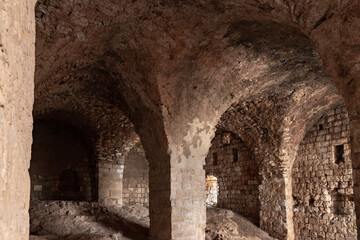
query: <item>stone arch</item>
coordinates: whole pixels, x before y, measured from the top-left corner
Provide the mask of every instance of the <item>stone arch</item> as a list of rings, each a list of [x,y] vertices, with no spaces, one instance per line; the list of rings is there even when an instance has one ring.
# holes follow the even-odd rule
[[[86,140],[76,128],[72,125],[67,124],[58,120],[36,120],[34,124],[32,155],[29,172],[31,180],[31,200],[66,200],[87,201],[96,200],[98,188],[96,173],[96,164],[92,158],[91,149]]]
[[[321,115],[329,106],[333,106],[342,101],[339,94],[331,83],[319,85],[311,85],[298,87],[295,85],[292,92],[273,92],[275,91],[264,92],[261,97],[243,101],[233,105],[222,115],[219,125],[224,128],[234,132],[246,141],[253,150],[256,159],[260,165],[260,174],[262,178],[260,189],[261,209],[260,226],[272,235],[279,238],[294,237],[292,230],[292,209],[291,178],[289,174],[293,160],[295,159],[300,142],[309,126],[309,122],[313,121],[312,117]],[[280,228],[281,224],[272,225],[277,219],[282,219],[285,224]],[[277,218],[271,218],[275,213]],[[275,208],[280,205],[283,207]]]
[[[170,199],[169,189],[175,189],[170,179],[178,177],[186,183],[192,177],[181,178],[180,170],[168,176],[172,164],[181,163],[182,170],[192,166],[190,161],[196,158],[203,159],[206,151],[201,148],[201,153],[192,154],[198,143],[209,146],[213,128],[220,116],[232,102],[233,94],[225,89],[233,89],[231,84],[221,83],[219,88],[222,93],[219,99],[224,100],[220,106],[214,101],[208,101],[214,92],[208,91],[224,72],[231,74],[231,64],[215,65],[216,60],[222,62],[236,62],[231,56],[238,49],[222,47],[224,35],[231,23],[241,20],[274,21],[291,24],[311,38],[331,73],[337,80],[339,89],[345,89],[348,82],[351,90],[340,90],[347,97],[347,103],[351,103],[351,98],[358,95],[358,81],[351,80],[356,78],[358,69],[357,58],[359,51],[344,51],[348,49],[357,50],[358,39],[350,35],[357,30],[357,5],[350,1],[334,2],[326,1],[319,3],[304,1],[274,1],[267,3],[252,1],[241,2],[225,1],[207,4],[195,1],[180,5],[173,3],[146,5],[149,9],[155,10],[149,16],[142,11],[132,14],[131,24],[121,24],[122,30],[119,34],[102,34],[84,31],[78,32],[67,31],[70,24],[57,25],[45,20],[51,17],[61,19],[68,14],[67,9],[82,8],[74,2],[62,8],[43,5],[42,14],[49,15],[42,21],[41,12],[37,20],[40,20],[44,32],[62,39],[57,42],[51,37],[38,42],[38,47],[45,43],[49,46],[53,44],[47,54],[39,56],[48,72],[61,72],[68,67],[72,68],[82,64],[86,65],[98,60],[97,55],[105,55],[104,68],[118,77],[121,83],[120,89],[132,114],[138,113],[144,116],[136,121],[151,164],[160,166],[160,163],[151,163],[160,160],[164,165],[164,172],[155,172],[153,176],[165,174],[164,180],[169,182],[165,189],[161,189],[164,197]],[[104,38],[101,42],[110,42],[113,49],[96,48],[100,53],[86,52],[92,61],[76,63],[75,58],[86,51],[81,51],[70,60],[70,64],[64,64],[64,58],[57,62],[57,58],[47,58],[61,46],[68,52],[78,49],[79,45],[72,46],[63,43],[75,40],[81,42],[94,36],[107,36],[112,35],[111,41]],[[118,5],[108,2],[108,8],[101,6],[97,14],[103,14],[97,19],[104,19],[102,24],[106,26],[114,25],[116,13],[119,9],[132,9],[132,7],[122,2]],[[165,201],[154,208],[153,226],[163,226],[164,221],[167,229],[171,229],[171,223],[161,220],[161,215],[172,216],[177,212],[165,207],[170,206],[171,200]],[[157,14],[164,12],[169,17],[166,24],[173,24],[170,29],[159,22]],[[38,85],[43,84],[39,91],[46,91],[48,82],[46,74],[41,73]],[[353,106],[351,112],[352,125],[358,126],[357,118],[358,114],[357,106]],[[178,99],[194,99],[187,109],[182,102],[176,104]],[[163,144],[169,147],[161,147],[161,154],[156,154],[152,148]],[[202,98],[205,99],[198,109],[189,110]],[[200,135],[203,139],[191,140],[204,130],[209,136]],[[151,129],[143,126],[154,121],[157,126]],[[359,134],[355,132],[352,139],[356,146]],[[205,66],[202,71],[193,72],[200,64]],[[182,92],[192,92],[195,88],[200,94],[183,94]],[[154,238],[158,236],[155,227],[151,231]],[[245,86],[252,79],[242,79]],[[166,28],[166,34],[160,34],[162,27]],[[208,122],[205,116],[215,116]],[[154,198],[153,206],[157,205],[158,199]],[[161,238],[170,238],[171,233],[166,232],[167,236]],[[153,36],[152,41],[143,36]],[[155,137],[156,144],[149,142]],[[154,97],[150,96],[149,92],[155,92]],[[162,206],[168,209],[161,213]],[[209,14],[217,17],[208,19]],[[142,27],[134,30],[136,24]],[[183,18],[190,20],[184,24]],[[239,97],[243,93],[239,87]],[[201,114],[203,108],[207,114]],[[207,93],[205,97],[201,89]],[[135,103],[139,98],[141,103]],[[180,132],[175,129],[185,129]],[[224,55],[217,54],[224,51]],[[177,35],[182,31],[182,36]],[[201,128],[196,132],[196,127]],[[186,83],[186,87],[180,83]],[[76,22],[76,18],[71,20]]]
[[[175,107],[165,107],[165,114],[175,123],[169,124],[169,120],[165,122],[165,127],[171,136],[174,131],[179,136],[185,136],[184,139],[199,134],[202,130],[211,129],[216,125],[217,120],[230,104],[243,101],[251,102],[259,96],[263,95],[275,88],[286,93],[285,99],[290,98],[293,93],[305,86],[314,89],[321,82],[326,85],[330,83],[330,79],[317,55],[313,51],[311,45],[305,35],[299,34],[292,28],[282,26],[272,23],[243,22],[225,37],[234,40],[229,42],[240,43],[240,46],[226,45],[228,39],[220,43],[213,43],[209,48],[225,50],[214,57],[210,52],[199,54],[196,67],[193,71],[191,80],[193,85],[187,84],[184,91],[177,91],[174,95],[179,95],[180,103]],[[255,122],[250,122],[250,141],[265,132],[269,126],[275,130],[270,134],[266,132],[267,137],[272,137],[277,140],[274,146],[262,149],[270,171],[263,172],[270,178],[277,177],[281,184],[285,185],[281,171],[281,161],[279,161],[279,147],[281,143],[281,133],[277,133],[276,128],[282,125],[283,118],[279,118],[276,125],[266,125],[256,129],[251,129],[258,119],[255,116]],[[273,235],[282,238],[286,237],[287,227],[276,224],[267,217],[269,225],[265,229],[276,229]],[[182,128],[180,123],[184,122],[200,126],[194,135],[191,135],[191,128]],[[276,216],[287,224],[285,211],[281,212],[278,208],[280,216]],[[244,72],[256,72],[255,78],[241,76]],[[274,40],[274,34],[278,45],[266,45],[266,41]],[[290,35],[295,37],[284,40],[277,36]],[[280,49],[281,55],[276,59],[272,54]],[[265,108],[270,117],[273,111],[270,107],[266,109],[266,102]],[[269,33],[269,29],[276,29],[280,34]],[[263,40],[264,31],[268,33],[269,39]],[[285,203],[280,198],[274,207]],[[209,141],[213,133],[201,139]],[[261,189],[274,189],[270,180],[269,186]],[[281,111],[285,111],[288,107],[280,105]],[[180,153],[188,149],[175,149]],[[281,193],[285,198],[286,192],[283,188]],[[225,58],[224,62],[219,60],[219,56]],[[178,129],[184,129],[184,133],[179,133]],[[276,75],[276,82],[270,79]],[[229,52],[224,49],[224,45],[229,48]],[[289,64],[289,68],[284,65],[284,61]],[[305,79],[310,83],[302,84]],[[172,91],[165,87],[163,91]],[[186,146],[186,141],[182,141],[182,145]],[[189,80],[182,79],[186,84]],[[279,93],[275,90],[274,97]],[[200,98],[199,91],[203,94]],[[272,52],[268,56],[266,52]],[[268,216],[273,215],[269,211]],[[268,210],[272,208],[267,205]],[[270,102],[270,105],[277,105]],[[306,49],[305,54],[302,49]],[[180,116],[175,114],[180,112]],[[182,86],[180,82],[178,87]],[[167,93],[163,94],[172,95]]]
[[[96,193],[96,199],[103,203],[111,205],[116,204],[122,204],[123,197],[122,190],[124,161],[129,150],[138,138],[132,123],[122,111],[117,107],[98,96],[94,96],[87,92],[82,88],[78,88],[76,94],[67,92],[63,89],[36,100],[34,107],[34,115],[38,117],[57,119],[75,124],[85,135],[91,149],[93,160],[96,166],[96,175],[99,176],[95,184],[98,186]]]
[[[273,92],[262,94],[261,97],[237,103],[230,107],[222,116],[218,126],[233,132],[244,140],[253,154],[253,159],[258,165],[258,180],[259,215],[257,219],[257,224],[272,236],[279,238],[284,238],[288,235],[289,227],[285,221],[287,214],[283,209],[286,203],[285,198],[283,173],[281,169],[281,160],[278,153],[281,133],[280,128],[286,109],[287,102],[279,95]]]

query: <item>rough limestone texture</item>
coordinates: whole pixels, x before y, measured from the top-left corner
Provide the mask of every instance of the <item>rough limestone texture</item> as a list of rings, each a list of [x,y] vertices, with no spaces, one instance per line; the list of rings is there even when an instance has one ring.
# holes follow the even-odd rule
[[[140,143],[138,143],[132,147],[125,160],[124,166],[123,185],[123,204],[134,203],[138,203],[144,205],[148,205],[149,201],[149,168],[147,159],[146,159],[144,151]]]
[[[232,209],[248,219],[255,224],[259,225],[260,208],[259,193],[259,187],[261,180],[259,173],[259,168],[258,164],[255,160],[252,153],[243,140],[237,137],[233,133],[218,131],[215,137],[212,141],[212,145],[207,156],[205,170],[207,175],[212,175],[216,177],[219,185],[219,190],[217,207]]]
[[[289,92],[282,88],[276,88],[264,93],[255,99],[248,99],[232,105],[222,116],[220,121],[217,127],[231,132],[241,137],[253,153],[254,158],[259,164],[259,173],[261,177],[261,184],[259,185],[260,211],[260,227],[272,236],[280,239],[284,239],[288,237],[294,237],[292,229],[292,209],[291,178],[288,173],[291,163],[296,155],[298,145],[305,134],[308,127],[313,125],[312,119],[320,115],[340,100],[339,96],[324,84],[313,86],[306,86],[306,90],[300,89]],[[326,95],[319,100],[319,92]],[[294,82],[292,88],[299,86]],[[300,86],[304,87],[301,83]]]
[[[101,95],[101,92],[92,93],[85,90],[87,86],[79,88],[69,85],[63,84],[64,88],[54,89],[46,95],[36,101],[34,105],[34,118],[40,120],[57,120],[73,126],[86,141],[89,151],[91,164],[95,165],[95,183],[92,183],[92,200],[98,200],[102,203],[111,205],[122,204],[122,182],[124,167],[124,162],[127,154],[135,143],[139,142],[139,137],[136,133],[133,124],[118,107],[106,102]],[[90,85],[97,77],[81,72],[75,76],[85,81]]]
[[[233,240],[275,240],[275,238],[270,237],[267,233],[263,231],[258,228],[246,218],[240,215],[233,211],[227,209],[215,208],[207,208],[207,217],[206,236],[205,240],[216,240],[220,239]]]
[[[126,146],[116,137],[122,128],[111,128],[121,122],[118,113],[120,106],[135,125],[149,161],[150,213],[151,225],[150,234],[152,239],[203,239],[205,235],[205,197],[204,188],[205,172],[202,168],[213,133],[212,129],[231,104],[257,99],[270,89],[283,93],[281,104],[273,106],[263,102],[264,109],[278,113],[278,106],[288,106],[288,110],[280,117],[276,114],[269,115],[267,119],[279,119],[262,122],[262,116],[254,116],[254,122],[246,121],[249,136],[260,139],[253,144],[243,138],[252,148],[259,147],[261,159],[267,164],[260,171],[264,179],[260,188],[263,226],[271,235],[284,239],[294,237],[291,227],[292,202],[289,181],[282,171],[288,166],[297,144],[306,128],[301,124],[308,122],[321,112],[322,103],[333,104],[336,100],[335,85],[344,98],[349,114],[350,123],[355,205],[359,205],[360,161],[360,111],[358,105],[360,93],[360,37],[360,2],[356,0],[323,1],[311,0],[186,1],[179,1],[41,0],[36,4],[36,68],[34,81],[34,1],[0,0],[0,84],[2,113],[0,133],[2,139],[0,184],[1,188],[0,209],[5,212],[0,215],[2,239],[21,239],[26,232],[27,214],[30,184],[28,174],[31,138],[31,108],[34,88],[36,105],[46,103],[50,109],[62,101],[64,108],[53,108],[65,112],[69,119],[84,119],[76,124],[93,123],[86,131],[103,132],[94,136],[95,157],[101,161],[99,168],[99,183],[104,189],[98,197],[105,201],[114,192],[110,202],[120,202],[121,185],[106,188],[113,177],[121,178],[123,156],[117,156]],[[89,112],[97,117],[88,121]],[[262,138],[257,129],[269,137]],[[360,206],[356,210],[360,219]],[[270,145],[266,140],[275,140]],[[119,170],[110,170],[118,165]]]
[[[295,239],[310,239],[314,240],[321,239],[357,239],[356,221],[355,212],[351,152],[349,142],[349,121],[346,107],[341,105],[334,109],[330,110],[322,117],[318,121],[307,133],[300,146],[299,152],[292,170],[293,184]],[[344,148],[343,154],[338,155],[336,147],[342,145]]]
[[[125,165],[127,161],[128,155],[135,145],[140,144],[138,135],[131,129],[126,129],[121,133],[121,138],[125,139],[128,141],[123,140],[122,144],[119,144],[117,148],[113,148],[103,147],[98,146],[97,151],[97,167],[98,171],[99,193],[99,202],[108,205],[119,205],[123,204],[123,200],[124,196],[123,191],[123,180]]]
[[[119,205],[114,206],[104,205],[94,202],[54,201],[33,201],[29,211],[31,219],[30,222],[30,233],[35,236],[39,237],[46,240],[134,240],[146,240],[148,235],[149,219],[149,212],[147,208],[138,204],[126,205],[121,206]]]
[[[201,204],[205,196],[195,194],[204,187],[205,173],[202,168],[206,154],[203,148],[207,148],[212,137],[202,135],[216,125],[221,115],[232,103],[243,102],[244,98],[256,99],[269,89],[276,89],[284,95],[283,105],[293,110],[298,109],[318,115],[318,109],[303,108],[303,102],[311,99],[309,106],[334,101],[330,96],[334,93],[333,81],[352,107],[352,120],[356,119],[358,110],[355,99],[359,96],[359,37],[359,2],[350,0],[338,1],[295,0],[283,1],[237,1],[229,0],[208,2],[203,0],[185,1],[119,1],[105,0],[49,1],[39,0],[36,9],[37,35],[37,57],[35,79],[35,91],[38,99],[57,89],[64,89],[71,85],[72,90],[82,88],[90,93],[86,96],[102,96],[105,102],[124,108],[136,126],[149,160],[150,174],[149,186],[152,192],[150,201],[151,235],[153,239],[191,239],[204,237],[205,206]],[[270,165],[265,168],[263,185],[264,227],[275,236],[286,238],[290,216],[287,187],[281,172],[288,158],[280,155],[286,147],[280,148],[284,142],[281,129],[272,146],[262,147],[263,160]],[[270,121],[249,131],[249,135],[261,138],[251,131],[258,129],[277,132],[284,121],[305,122],[313,118],[310,113],[294,117],[285,113],[276,125]],[[111,180],[105,173],[117,159],[112,157],[113,151],[103,161],[104,180]],[[285,126],[296,132],[285,136],[293,140],[304,128]],[[95,72],[100,74],[89,81],[83,75],[91,76]],[[108,191],[104,191],[103,199],[108,197]],[[185,213],[186,219],[181,218],[180,213]],[[195,121],[200,124],[191,129]],[[332,80],[326,70],[332,74]]]
[[[34,8],[35,0],[23,1],[19,0],[9,1],[0,0],[0,47],[0,239],[5,240],[22,239],[28,239],[29,218],[28,214],[30,194],[30,179],[28,173],[30,161],[32,137],[31,133],[32,129],[32,112],[34,81],[35,49],[35,23]]]
[[[99,189],[99,202],[103,204],[110,205],[117,205],[122,204],[122,197],[123,199],[122,192],[123,168],[122,159],[119,153],[115,153],[110,157],[103,158],[99,158],[100,160],[97,164],[98,173]]]

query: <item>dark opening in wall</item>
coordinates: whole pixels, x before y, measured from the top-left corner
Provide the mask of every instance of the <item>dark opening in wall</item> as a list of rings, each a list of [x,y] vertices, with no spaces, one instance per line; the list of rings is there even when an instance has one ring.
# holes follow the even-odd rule
[[[299,205],[298,198],[297,197],[293,195],[292,197],[293,197],[294,208],[298,207]]]
[[[333,208],[334,214],[339,215],[346,215],[346,196],[343,194],[336,193],[338,194],[334,195]]]
[[[331,193],[332,205],[332,212],[337,215],[349,215],[353,214],[354,202],[354,195],[352,194],[348,194],[344,193],[344,189],[340,187],[342,186],[341,185],[339,181],[338,187],[334,189]]]
[[[217,165],[217,159],[218,161],[217,157],[217,153],[213,153],[213,165]]]
[[[311,197],[310,196],[309,202],[309,206],[314,206],[315,200]]]
[[[63,192],[79,192],[80,190],[79,181],[79,177],[77,172],[71,169],[67,169],[60,174],[60,180],[59,189]]]
[[[238,162],[238,151],[235,147],[233,150],[232,148],[233,156],[233,162]]]
[[[339,145],[335,146],[335,163],[338,164],[343,163],[345,162],[344,151],[344,145],[342,144],[343,145]]]
[[[34,123],[32,151],[30,171],[31,185],[31,200],[64,200],[87,201],[95,199],[93,192],[97,192],[96,187],[96,171],[93,159],[87,143],[80,133],[76,128],[63,122],[49,119],[50,120],[38,120]]]
[[[319,124],[318,126],[318,130],[323,130],[323,124]]]

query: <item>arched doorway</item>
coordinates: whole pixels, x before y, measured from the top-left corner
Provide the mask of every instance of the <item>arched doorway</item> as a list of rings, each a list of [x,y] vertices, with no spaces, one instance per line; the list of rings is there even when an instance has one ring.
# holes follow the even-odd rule
[[[216,177],[212,175],[208,175],[206,178],[206,205],[209,206],[216,206],[218,201],[218,197],[219,189],[218,181]]]
[[[31,200],[63,200],[92,201],[92,183],[96,182],[91,178],[95,178],[95,171],[94,166],[91,162],[90,155],[85,141],[75,128],[60,121],[48,120],[35,121],[33,135],[32,157],[30,166],[31,190]]]

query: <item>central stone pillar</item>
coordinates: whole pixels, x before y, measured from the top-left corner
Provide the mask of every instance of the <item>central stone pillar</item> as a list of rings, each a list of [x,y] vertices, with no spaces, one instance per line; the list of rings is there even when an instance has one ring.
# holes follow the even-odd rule
[[[35,17],[34,12],[35,0],[24,1],[20,0],[0,0],[0,106],[0,224],[0,240],[29,239],[29,222],[30,180],[28,171],[30,164],[32,137],[32,110],[34,99],[34,77],[35,55]]]
[[[149,205],[150,227],[150,240],[160,240],[171,239],[171,207],[170,194],[171,190],[170,181],[170,165],[169,156],[162,156],[160,151],[157,156],[150,153],[146,149],[148,145],[144,145],[145,150],[149,161]]]
[[[150,239],[155,240],[183,239],[196,240],[205,239],[206,214],[205,197],[205,172],[202,163],[206,157],[202,156],[198,159],[193,159],[193,166],[182,164],[172,160],[167,162],[158,161],[150,164],[150,227]],[[172,153],[168,158],[175,159]]]
[[[281,167],[281,170],[278,169],[265,164],[263,167],[261,175],[263,175],[262,183],[259,187],[260,193],[260,202],[261,206],[260,217],[260,227],[271,236],[281,240],[294,240],[293,215],[292,181],[291,180],[291,170]]]
[[[171,239],[205,239],[206,216],[205,193],[205,170],[201,167],[185,167],[175,166],[171,168],[171,197],[170,195],[171,203],[171,226],[172,232]]]
[[[264,231],[268,232],[270,236],[283,240],[287,239],[287,231],[286,202],[285,198],[286,194],[285,189],[285,179],[281,176],[274,176],[270,178],[264,179],[259,188],[260,192],[260,201],[261,205],[260,218],[260,226]]]
[[[155,240],[167,240],[171,239],[194,240],[201,240],[205,239],[206,216],[205,172],[204,168],[205,158],[209,149],[213,131],[213,127],[205,127],[205,124],[197,120],[187,126],[184,134],[173,135],[167,134],[168,143],[166,153],[161,150],[161,145],[156,152],[155,147],[149,149],[146,143],[143,145],[150,163],[150,239]]]
[[[119,163],[119,162],[100,159],[97,164],[98,174],[98,198],[100,203],[107,205],[122,205],[123,201],[123,194],[122,196],[123,188],[123,175],[124,167],[123,163]]]

